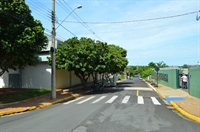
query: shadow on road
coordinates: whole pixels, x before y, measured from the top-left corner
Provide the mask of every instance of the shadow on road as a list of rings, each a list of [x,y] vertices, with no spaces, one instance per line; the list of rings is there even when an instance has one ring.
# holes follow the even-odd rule
[[[115,87],[106,87],[101,91],[88,92],[86,95],[92,95],[97,94],[101,94],[114,93],[119,92],[124,90],[122,89],[118,89]]]
[[[134,83],[132,80],[132,82],[128,81],[130,82],[119,82],[117,83],[117,87],[132,87]]]

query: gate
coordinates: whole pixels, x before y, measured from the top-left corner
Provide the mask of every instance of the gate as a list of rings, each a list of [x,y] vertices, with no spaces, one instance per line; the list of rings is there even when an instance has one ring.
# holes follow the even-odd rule
[[[21,82],[20,84],[21,79],[20,78],[20,74],[9,74],[9,88],[20,88],[21,86]]]

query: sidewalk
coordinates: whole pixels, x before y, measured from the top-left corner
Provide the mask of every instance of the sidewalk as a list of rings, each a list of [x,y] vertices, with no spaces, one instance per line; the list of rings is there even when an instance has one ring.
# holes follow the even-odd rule
[[[200,99],[197,98],[189,95],[188,93],[188,89],[175,89],[159,84],[158,88],[154,88],[152,87],[158,94],[178,111],[183,115],[192,120],[197,121],[195,122],[200,122]]]

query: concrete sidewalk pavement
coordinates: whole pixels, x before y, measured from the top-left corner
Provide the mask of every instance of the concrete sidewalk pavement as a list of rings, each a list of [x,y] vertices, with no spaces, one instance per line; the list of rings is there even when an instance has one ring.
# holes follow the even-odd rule
[[[159,84],[158,88],[155,88],[151,86],[163,99],[171,105],[178,111],[183,115],[188,118],[195,121],[200,123],[200,99],[199,99],[188,94],[188,89],[175,89]]]

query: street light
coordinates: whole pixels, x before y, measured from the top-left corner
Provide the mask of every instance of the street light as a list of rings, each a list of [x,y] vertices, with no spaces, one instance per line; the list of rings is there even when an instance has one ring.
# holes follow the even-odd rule
[[[55,30],[58,29],[59,26],[62,25],[62,24],[73,12],[77,9],[83,8],[82,7],[80,4],[79,6],[72,10],[69,14],[58,26]]]
[[[59,24],[57,28],[55,28],[55,0],[52,0],[52,45],[50,50],[51,52],[52,61],[51,74],[51,99],[56,99],[56,66],[55,51],[55,31],[69,16],[77,9],[83,8],[81,7],[83,6],[79,6],[77,7],[69,13],[69,15]]]

